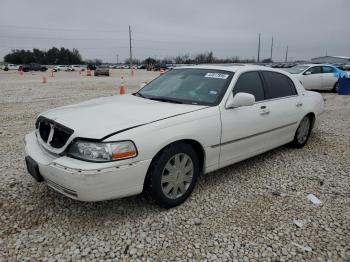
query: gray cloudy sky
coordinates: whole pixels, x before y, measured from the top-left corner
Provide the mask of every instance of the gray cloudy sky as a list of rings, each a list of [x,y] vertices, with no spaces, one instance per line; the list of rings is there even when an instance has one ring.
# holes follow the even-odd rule
[[[133,48],[134,57],[142,59],[148,56],[164,57],[187,53],[192,55],[205,51],[213,51],[215,56],[222,58],[236,56],[243,58],[257,57],[258,33],[262,34],[262,47],[261,58],[270,57],[270,47],[271,37],[274,36],[274,60],[284,60],[286,46],[289,45],[289,59],[306,59],[327,54],[350,56],[350,0],[344,0],[230,0],[176,0],[172,1],[162,0],[132,0],[128,1],[108,0],[60,0],[56,1],[40,0],[0,0],[0,59],[13,48],[35,48],[46,49],[53,46],[79,49],[84,59],[93,58],[100,58],[107,62],[116,62],[118,53],[120,62],[128,57],[128,24],[132,26]]]

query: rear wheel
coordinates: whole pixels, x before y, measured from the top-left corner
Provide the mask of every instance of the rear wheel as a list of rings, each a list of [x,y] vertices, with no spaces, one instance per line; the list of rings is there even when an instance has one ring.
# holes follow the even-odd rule
[[[339,81],[337,81],[334,86],[332,90],[334,93],[338,93],[339,87]]]
[[[185,201],[189,197],[193,190],[199,173],[199,161],[196,153],[192,147],[185,143],[177,143],[168,147],[155,157],[154,161],[153,161],[146,179],[145,190],[158,205],[165,208],[170,208],[178,205]]]
[[[294,139],[292,142],[292,145],[297,148],[301,148],[304,147],[308,140],[310,136],[312,128],[312,118],[310,115],[306,115],[301,121],[295,134]]]

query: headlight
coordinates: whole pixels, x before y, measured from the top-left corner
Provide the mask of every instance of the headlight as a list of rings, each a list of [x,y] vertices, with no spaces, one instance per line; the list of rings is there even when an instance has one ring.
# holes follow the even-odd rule
[[[80,140],[78,140],[72,144],[67,153],[67,155],[76,158],[83,160],[98,162],[104,162],[120,160],[136,157],[137,155],[137,151],[136,147],[132,141],[108,142],[104,142],[98,143]]]

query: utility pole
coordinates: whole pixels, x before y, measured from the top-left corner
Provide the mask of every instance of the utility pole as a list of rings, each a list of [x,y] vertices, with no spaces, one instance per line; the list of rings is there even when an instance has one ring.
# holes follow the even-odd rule
[[[287,62],[288,58],[288,44],[286,48],[285,62]]]
[[[272,61],[273,49],[273,45],[274,39],[272,35],[271,48],[270,57],[271,63]]]
[[[130,70],[132,67],[132,52],[131,37],[131,28],[129,24],[129,40],[130,54],[129,62],[130,64]]]
[[[119,54],[117,54],[117,64],[119,64]]]
[[[260,61],[260,32],[259,34],[258,47],[257,63],[261,62]]]

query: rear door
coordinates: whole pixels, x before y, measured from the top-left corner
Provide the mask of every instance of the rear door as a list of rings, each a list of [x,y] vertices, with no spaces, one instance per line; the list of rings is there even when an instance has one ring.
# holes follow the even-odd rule
[[[301,82],[305,89],[323,89],[323,84],[322,71],[322,67],[320,66],[314,66],[312,67],[311,67],[303,73],[302,77]]]
[[[335,68],[334,68],[330,66],[322,66],[323,85],[323,88],[326,89],[333,89],[334,86],[338,80],[338,75]]]
[[[265,103],[270,113],[270,127],[269,125],[270,143],[271,147],[275,147],[289,142],[293,140],[298,124],[303,114],[303,105],[292,80],[287,76],[278,72],[266,71],[262,71],[261,74],[263,78],[266,91],[267,100]]]

